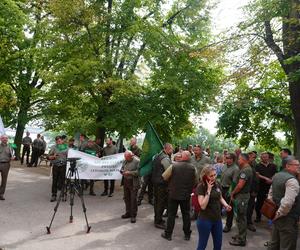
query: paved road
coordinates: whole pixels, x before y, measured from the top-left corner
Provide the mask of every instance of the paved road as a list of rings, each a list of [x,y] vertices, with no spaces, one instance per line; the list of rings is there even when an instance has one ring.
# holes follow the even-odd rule
[[[139,207],[138,215],[136,224],[132,224],[127,220],[123,220],[119,218],[124,212],[124,204],[122,198],[122,190],[118,188],[113,198],[103,197],[99,195],[103,190],[103,182],[97,182],[95,189],[97,196],[84,195],[87,208],[87,216],[92,228],[89,234],[85,233],[86,227],[84,217],[79,199],[75,199],[74,214],[74,222],[69,224],[70,207],[67,202],[61,203],[54,221],[51,235],[46,234],[46,227],[49,223],[53,212],[54,203],[49,203],[51,182],[49,175],[49,167],[30,168],[22,167],[15,162],[10,170],[5,202],[0,200],[0,249],[49,250],[109,249],[151,250],[158,249],[195,249],[197,244],[197,232],[194,221],[192,225],[192,239],[188,242],[183,240],[182,224],[180,215],[176,222],[172,242],[167,241],[161,238],[161,230],[154,228],[153,223],[153,207],[146,203]],[[231,247],[228,242],[235,231],[224,234],[223,249],[247,249],[264,250],[263,244],[269,238],[270,230],[266,222],[262,222],[256,233],[249,232],[247,248]],[[213,249],[211,238],[207,250]]]

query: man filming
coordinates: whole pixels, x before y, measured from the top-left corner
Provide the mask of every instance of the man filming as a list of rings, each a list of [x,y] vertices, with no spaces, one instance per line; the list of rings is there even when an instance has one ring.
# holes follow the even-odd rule
[[[52,202],[56,201],[57,191],[57,189],[61,190],[65,180],[67,157],[68,148],[61,137],[57,136],[55,139],[56,143],[56,145],[52,146],[50,150],[48,155],[48,159],[50,160],[53,166],[52,171],[52,196],[50,201]]]

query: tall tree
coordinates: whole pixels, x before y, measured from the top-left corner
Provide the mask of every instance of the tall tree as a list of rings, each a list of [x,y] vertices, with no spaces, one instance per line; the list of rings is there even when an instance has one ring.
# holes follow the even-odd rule
[[[300,42],[299,38],[300,32],[300,24],[299,19],[300,3],[296,0],[286,0],[288,1],[274,0],[267,1],[259,0],[254,0],[247,6],[248,20],[240,24],[240,28],[238,36],[245,43],[245,36],[249,41],[248,47],[250,52],[256,51],[256,53],[248,53],[248,62],[252,62],[254,57],[256,61],[255,67],[259,63],[267,66],[274,64],[272,59],[275,56],[282,70],[277,70],[280,76],[282,71],[286,76],[277,83],[281,83],[281,90],[285,95],[283,99],[289,101],[289,108],[291,112],[286,111],[286,102],[281,102],[282,104],[278,110],[275,105],[268,105],[271,109],[271,115],[268,120],[277,119],[285,122],[285,131],[294,137],[294,153],[300,158],[300,77],[299,70],[300,62],[299,58]],[[259,83],[262,79],[266,79],[263,75],[255,74],[252,67],[242,67],[240,72],[244,75],[250,73],[251,77],[248,77],[248,83],[253,86],[253,83]],[[268,82],[271,90],[274,83],[274,78]],[[242,127],[243,120],[238,121]],[[254,116],[250,115],[247,119]],[[264,130],[263,133],[270,130]],[[268,127],[267,123],[264,127]],[[255,136],[259,136],[258,132]]]
[[[142,129],[147,120],[151,120],[164,140],[170,140],[172,136],[192,127],[189,117],[190,113],[200,114],[206,111],[214,101],[214,95],[219,91],[222,75],[222,66],[215,60],[208,60],[208,57],[195,56],[192,52],[199,50],[207,45],[211,39],[209,28],[209,7],[206,1],[173,1],[171,6],[158,1],[134,0],[136,1],[118,0],[97,1],[67,0],[52,0],[51,5],[51,10],[54,17],[54,23],[59,39],[56,49],[58,61],[52,68],[48,79],[53,83],[50,94],[52,101],[48,109],[44,110],[46,126],[51,127],[61,124],[75,129],[81,127],[88,127],[96,130],[96,135],[103,140],[105,132],[117,131],[121,136],[129,136]]]
[[[10,87],[10,91],[14,91],[14,96],[16,100],[16,108],[9,114],[3,110],[0,114],[4,114],[8,126],[16,127],[15,144],[17,145],[16,156],[19,157],[21,142],[25,127],[28,122],[41,117],[41,114],[39,105],[44,105],[43,98],[43,88],[46,82],[43,79],[43,74],[48,69],[50,62],[46,49],[49,45],[46,40],[49,36],[47,28],[49,22],[46,1],[35,1],[31,0],[17,1],[6,0],[1,2],[1,17],[4,16],[0,20],[6,20],[8,23],[0,23],[1,30],[3,30],[5,35],[1,43],[1,53],[5,52],[5,56],[1,58],[1,69],[0,78],[2,82]]]

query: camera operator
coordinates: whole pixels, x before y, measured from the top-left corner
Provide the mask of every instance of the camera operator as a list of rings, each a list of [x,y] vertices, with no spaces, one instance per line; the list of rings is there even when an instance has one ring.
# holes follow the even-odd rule
[[[48,158],[51,162],[53,166],[52,171],[52,196],[50,201],[52,202],[56,201],[57,191],[57,189],[61,190],[65,180],[67,157],[68,148],[61,137],[58,135],[55,139],[57,145],[53,145],[50,150],[48,156]]]

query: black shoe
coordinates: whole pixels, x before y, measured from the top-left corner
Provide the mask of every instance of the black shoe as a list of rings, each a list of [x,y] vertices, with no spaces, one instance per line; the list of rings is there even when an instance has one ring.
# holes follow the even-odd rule
[[[136,223],[136,218],[135,217],[131,217],[131,223]]]
[[[167,235],[164,231],[161,235],[161,237],[167,239],[165,240],[171,241],[172,239],[170,235]]]
[[[189,241],[191,236],[192,231],[190,229],[190,233],[186,234],[185,233],[184,240]]]
[[[259,223],[261,222],[261,218],[256,218],[254,221],[254,222]]]
[[[108,195],[107,191],[105,191],[100,195],[103,196],[107,196]]]
[[[241,241],[237,240],[233,240],[229,242],[230,245],[237,246],[246,246],[246,242]]]
[[[113,192],[110,192],[108,196],[109,197],[113,197]]]
[[[0,197],[0,200],[5,200],[5,199],[2,194]]]
[[[121,217],[122,219],[126,219],[131,217],[130,214],[125,213],[125,215],[124,213]]]
[[[185,235],[184,238],[184,240],[189,241],[190,239],[190,235]]]
[[[226,233],[230,231],[231,229],[232,228],[227,226],[227,225],[223,228],[223,232]]]
[[[166,229],[166,227],[164,223],[155,223],[155,227],[161,229]]]
[[[56,201],[56,196],[52,196],[50,202],[52,202]]]
[[[256,232],[256,229],[253,224],[248,224],[247,227],[247,229],[253,232]]]
[[[233,236],[232,237],[233,240],[238,240],[239,236],[237,235]]]
[[[95,196],[97,195],[93,192],[95,191],[91,191],[90,190],[89,195],[94,196]]]

